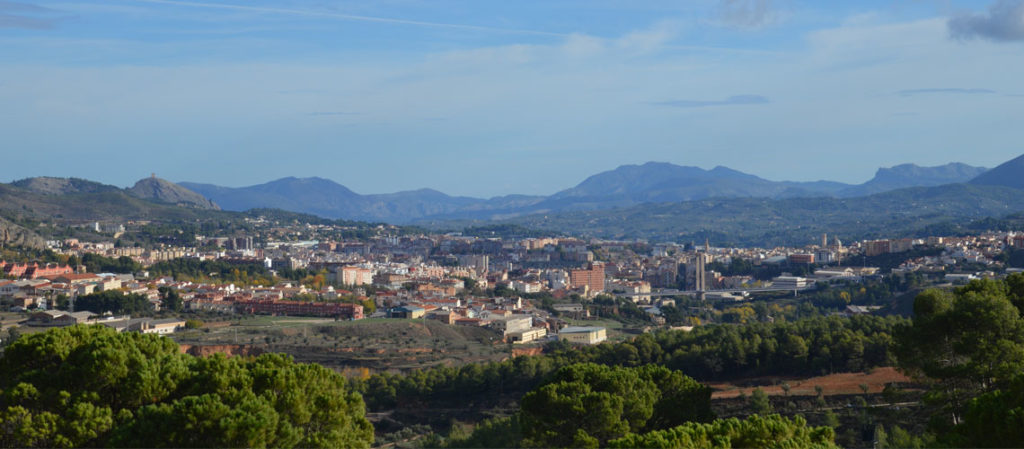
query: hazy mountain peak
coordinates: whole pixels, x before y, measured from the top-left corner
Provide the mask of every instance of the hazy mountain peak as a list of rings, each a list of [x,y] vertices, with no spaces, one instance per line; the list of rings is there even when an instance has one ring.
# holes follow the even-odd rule
[[[360,195],[331,180],[315,177],[304,178],[288,177],[250,187],[230,188],[188,183],[182,184],[212,199],[229,211],[268,207],[313,214],[328,217],[402,223],[425,219],[465,218],[478,219],[518,216],[542,211],[551,212],[591,210],[633,206],[642,203],[669,203],[712,198],[809,198],[862,196],[904,187],[927,186],[965,182],[986,169],[955,163],[934,167],[905,164],[879,169],[874,179],[858,186],[828,181],[805,182],[771,181],[721,165],[708,169],[649,160],[641,164],[628,164],[590,176],[575,186],[546,197],[519,195],[507,195],[487,199],[451,196],[430,188],[391,193]]]
[[[1021,155],[979,175],[970,181],[970,183],[980,185],[995,185],[1024,189],[1024,155]]]
[[[210,209],[219,210],[220,208],[212,201],[199,194],[184,187],[154,176],[140,180],[132,187],[127,189],[128,193],[139,198],[146,199],[175,204],[185,205],[202,209]]]
[[[892,167],[882,167],[877,170],[874,177],[863,184],[841,191],[840,196],[851,197],[868,195],[901,188],[921,186],[935,186],[947,184],[964,183],[969,181],[988,169],[981,167],[976,167],[961,163],[955,162],[937,166],[921,166],[911,163],[898,164]]]

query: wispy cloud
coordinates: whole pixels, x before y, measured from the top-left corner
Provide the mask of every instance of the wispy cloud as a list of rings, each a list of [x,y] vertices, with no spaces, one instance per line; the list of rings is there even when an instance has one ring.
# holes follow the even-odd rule
[[[1024,40],[1024,0],[998,0],[988,8],[987,13],[975,14],[961,14],[950,19],[947,24],[951,36],[958,39],[984,38],[994,41],[1017,41]]]
[[[911,89],[901,90],[897,92],[898,95],[907,97],[916,95],[939,94],[968,94],[972,95],[981,94],[994,94],[997,92],[989,89],[973,88],[922,88],[920,89]]]
[[[349,116],[362,115],[362,113],[358,112],[334,111],[321,111],[317,112],[312,112],[307,115],[314,116]]]
[[[771,101],[763,95],[741,95],[731,96],[723,100],[674,100],[655,102],[654,104],[662,106],[667,106],[685,108],[694,108],[718,106],[743,105],[768,104]]]
[[[758,28],[770,23],[775,20],[775,14],[772,8],[769,0],[722,0],[719,4],[718,17],[724,24],[742,28]]]
[[[0,29],[7,28],[38,29],[46,29],[53,28],[57,20],[58,11],[52,9],[30,4],[0,0]]]
[[[338,19],[343,20],[381,23],[425,27],[456,29],[471,31],[494,33],[521,34],[565,37],[567,34],[537,30],[506,28],[450,23],[423,21],[349,14],[318,10],[267,7],[173,0],[133,0],[140,3],[162,4],[198,8],[243,11],[273,14],[295,15]]]

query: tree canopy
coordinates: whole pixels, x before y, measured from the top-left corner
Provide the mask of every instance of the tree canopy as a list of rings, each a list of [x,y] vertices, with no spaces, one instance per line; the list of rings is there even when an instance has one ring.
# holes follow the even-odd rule
[[[126,294],[119,290],[106,290],[77,298],[74,303],[75,309],[81,311],[88,311],[100,314],[108,312],[115,314],[150,315],[154,312],[154,307],[145,296],[138,294]]]
[[[895,349],[901,368],[931,386],[926,398],[938,410],[932,421],[934,430],[940,434],[939,441],[954,447],[1004,447],[1019,446],[1024,434],[1024,374],[1024,322],[1020,310],[1024,303],[1024,274],[1011,274],[1004,280],[977,280],[952,291],[928,290],[917,296],[914,302],[915,319],[911,325],[902,326],[896,333]]]
[[[366,419],[361,396],[350,391],[341,376],[319,365],[295,364],[289,356],[270,354],[252,358],[214,356],[203,359],[180,353],[174,341],[158,336],[119,332],[102,326],[79,325],[21,337],[6,349],[0,360],[0,447],[368,447],[374,437],[372,427]]]
[[[587,363],[567,366],[561,369],[546,383],[523,397],[519,419],[527,445],[545,447],[581,447],[602,446],[612,439],[628,434],[665,426],[677,425],[693,420],[707,421],[714,417],[710,409],[710,389],[683,375],[660,366],[650,365],[638,368],[613,367]],[[655,417],[655,411],[662,413]]]
[[[935,402],[946,404],[952,425],[958,423],[967,401],[978,394],[991,391],[1005,384],[1024,369],[1024,321],[1011,298],[1016,297],[1009,287],[1024,281],[1024,275],[1012,275],[1007,281],[975,281],[954,291],[928,290],[918,295],[914,303],[915,318],[912,325],[905,326],[897,331],[896,350],[901,368],[913,375],[932,383],[931,397]]]
[[[763,416],[753,415],[744,420],[734,418],[705,423],[692,422],[665,430],[660,430],[642,434],[632,434],[609,442],[608,447],[613,448],[714,448],[718,449],[737,448],[787,448],[832,449],[839,448],[834,442],[835,435],[833,429],[827,426],[817,427],[809,427],[803,417],[787,418],[776,415]]]

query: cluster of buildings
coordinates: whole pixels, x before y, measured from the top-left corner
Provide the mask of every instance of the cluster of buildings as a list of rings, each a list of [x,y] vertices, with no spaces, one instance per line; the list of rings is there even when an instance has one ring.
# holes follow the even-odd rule
[[[179,318],[167,318],[163,319],[145,318],[133,318],[129,316],[99,316],[89,311],[73,312],[44,310],[31,313],[25,324],[34,327],[62,327],[80,324],[97,324],[110,327],[120,332],[137,332],[145,334],[154,334],[163,335],[170,334],[185,328],[186,320]]]
[[[43,264],[34,262],[28,263],[17,263],[0,260],[0,270],[5,278],[15,278],[34,279],[43,277],[67,274],[74,272],[73,268],[67,265],[63,265],[54,263]]]
[[[13,311],[36,309],[46,310],[56,307],[56,301],[63,297],[71,303],[76,297],[106,290],[119,290],[124,292],[145,295],[159,311],[159,293],[146,283],[134,279],[133,274],[118,274],[68,273],[13,280],[0,280],[0,304]]]
[[[421,235],[381,235],[365,238],[340,238],[338,225],[285,224],[256,221],[259,234],[218,237],[197,236],[195,247],[121,248],[107,242],[82,242],[72,239],[50,243],[53,249],[65,254],[96,253],[111,257],[129,257],[145,265],[180,257],[239,263],[258,263],[273,271],[304,269],[323,276],[326,286],[315,288],[289,281],[267,286],[236,286],[232,284],[199,284],[166,278],[148,279],[142,276],[79,273],[67,265],[0,262],[6,281],[0,281],[0,298],[12,307],[52,309],[52,299],[61,294],[71,298],[100,290],[116,289],[145,295],[159,308],[159,287],[170,287],[179,293],[187,310],[240,314],[296,315],[356,319],[372,316],[438,320],[455,326],[489,326],[509,342],[520,343],[555,337],[592,344],[608,338],[604,328],[568,326],[564,318],[586,319],[590,312],[579,301],[602,294],[620,294],[651,310],[672,301],[652,294],[660,291],[709,292],[708,298],[744,298],[728,292],[769,287],[798,290],[822,281],[859,280],[876,274],[877,269],[856,264],[862,258],[909,251],[920,246],[943,249],[939,255],[909,259],[896,272],[929,271],[955,272],[965,264],[998,265],[997,256],[1008,248],[1024,248],[1024,234],[992,233],[973,237],[869,240],[845,245],[838,239],[822,235],[821,242],[797,248],[715,248],[705,241],[703,245],[567,238],[483,238],[449,234]],[[809,266],[814,275],[800,276],[783,275],[761,283],[748,275],[725,276],[711,268],[716,264],[726,265],[739,260],[755,265]],[[555,314],[534,305],[539,297],[553,299]],[[979,273],[955,273],[947,275],[948,280],[969,279]]]

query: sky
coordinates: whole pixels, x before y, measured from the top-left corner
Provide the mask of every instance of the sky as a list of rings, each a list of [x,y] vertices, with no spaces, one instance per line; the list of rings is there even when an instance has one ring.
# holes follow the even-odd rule
[[[789,0],[195,0],[0,0],[0,182],[35,176],[79,177],[125,187],[152,173],[169,180],[244,187],[288,176],[329,178],[365,195],[430,187],[449,194],[482,197],[510,194],[550,194],[620,165],[659,161],[708,169],[721,165],[773,180],[865,182],[880,168],[907,162],[935,166],[955,161],[991,168],[1024,152],[1024,0],[944,1],[910,0],[829,2]]]

